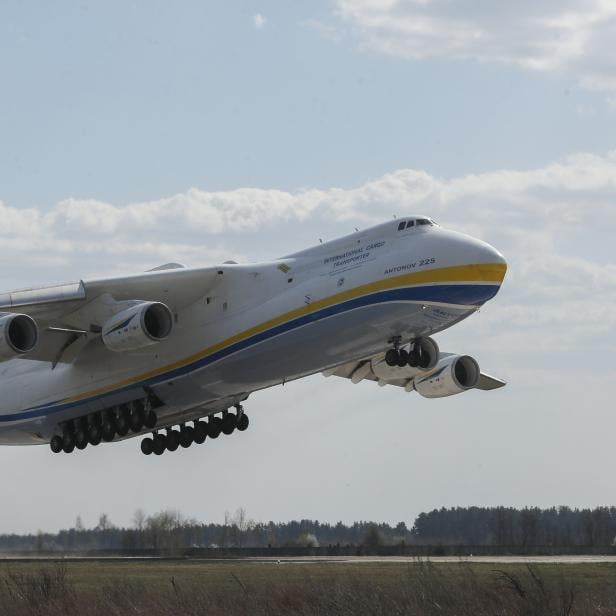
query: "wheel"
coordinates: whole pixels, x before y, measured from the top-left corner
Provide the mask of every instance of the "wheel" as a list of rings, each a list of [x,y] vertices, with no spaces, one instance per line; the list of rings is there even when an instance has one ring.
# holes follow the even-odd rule
[[[214,416],[210,416],[208,420],[208,436],[213,439],[216,439],[220,434],[222,430],[222,420],[219,418]]]
[[[145,413],[143,408],[137,408],[131,413],[129,422],[130,424],[130,429],[135,433],[140,431],[144,425],[145,419]]]
[[[404,367],[407,363],[409,355],[409,354],[406,350],[402,349],[400,349],[398,353],[398,361],[397,365],[400,367]]]
[[[417,350],[415,349],[414,349],[408,354],[407,363],[409,366],[414,368],[419,366],[420,365],[420,361],[421,359]]]
[[[222,420],[222,432],[226,435],[232,434],[236,427],[237,423],[237,415],[234,413],[227,413]]]
[[[430,356],[428,352],[422,352],[420,356],[419,367],[423,369],[427,369],[429,367],[430,363]]]
[[[130,427],[128,419],[125,415],[121,414],[117,419],[116,424],[116,430],[118,435],[123,437],[127,435]]]
[[[144,424],[148,429],[152,429],[156,426],[157,422],[157,417],[154,411],[151,410],[146,416],[145,419]]]
[[[110,442],[114,439],[115,435],[115,426],[108,419],[103,423],[102,432],[102,439],[106,442]]]
[[[59,435],[55,435],[51,438],[50,445],[51,451],[54,453],[59,453],[62,451],[63,447],[63,439]]]
[[[186,426],[181,429],[180,434],[180,445],[184,448],[188,448],[193,443],[194,435],[194,428]]]
[[[238,430],[243,432],[244,431],[248,428],[249,424],[249,420],[248,416],[244,413],[238,418],[237,424],[237,428]]]
[[[77,449],[81,450],[85,449],[88,444],[88,436],[85,430],[79,429],[75,435],[75,445]]]
[[[75,446],[75,442],[74,435],[70,432],[66,431],[68,432],[64,432],[62,439],[62,448],[65,453],[70,453],[74,450]]]
[[[208,428],[207,424],[203,421],[197,421],[194,426],[194,434],[193,439],[196,444],[202,444],[205,442],[208,432]]]
[[[141,442],[141,450],[143,454],[148,455],[152,454],[153,450],[153,440],[150,438],[144,438]]]
[[[157,434],[153,440],[153,453],[158,456],[162,455],[165,450],[165,444],[166,440],[164,436]]]
[[[95,425],[91,425],[88,432],[88,438],[89,442],[92,446],[96,446],[100,444],[102,437],[102,433],[101,428]]]
[[[392,367],[398,365],[398,358],[399,358],[397,350],[393,349],[389,349],[386,353],[385,357],[385,361],[387,365]]]
[[[180,444],[180,433],[176,430],[170,430],[167,434],[165,438],[165,445],[168,450],[173,452],[177,450]]]

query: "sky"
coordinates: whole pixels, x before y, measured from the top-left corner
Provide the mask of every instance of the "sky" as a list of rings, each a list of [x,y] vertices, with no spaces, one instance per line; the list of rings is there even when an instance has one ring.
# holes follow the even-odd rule
[[[426,214],[445,226],[485,239],[504,253],[510,268],[501,292],[475,316],[436,337],[442,350],[474,355],[485,371],[506,378],[509,386],[493,393],[473,391],[442,400],[427,400],[397,389],[316,376],[252,395],[245,407],[252,421],[249,431],[158,458],[141,456],[138,439],[104,446],[71,456],[53,456],[46,447],[8,447],[0,449],[0,533],[66,529],[80,514],[86,526],[94,526],[103,511],[118,525],[129,525],[137,507],[150,514],[170,507],[203,521],[218,521],[241,506],[257,521],[294,519],[412,521],[419,512],[446,505],[591,506],[615,503],[616,271],[616,4],[611,0],[521,0],[515,3],[462,0],[328,0],[300,3],[265,1],[220,3],[191,1],[9,2],[0,3],[0,286],[3,290],[144,270],[169,261],[203,265],[231,259],[246,262],[277,257],[397,216]]]

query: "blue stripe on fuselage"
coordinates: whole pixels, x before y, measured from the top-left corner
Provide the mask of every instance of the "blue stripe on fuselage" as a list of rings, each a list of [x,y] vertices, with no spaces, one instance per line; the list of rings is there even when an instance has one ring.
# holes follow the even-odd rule
[[[54,402],[39,406],[17,413],[0,416],[0,422],[16,421],[53,414],[99,400],[110,395],[131,389],[149,386],[187,374],[249,347],[307,324],[355,309],[383,303],[403,301],[465,305],[481,305],[496,295],[501,285],[483,284],[436,285],[418,286],[387,290],[360,297],[319,310],[279,325],[238,342],[188,364],[122,388],[70,403]]]

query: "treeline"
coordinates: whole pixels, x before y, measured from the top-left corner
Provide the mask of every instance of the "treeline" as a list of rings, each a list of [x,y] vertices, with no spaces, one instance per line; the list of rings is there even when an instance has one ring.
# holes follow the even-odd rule
[[[565,547],[585,546],[589,547],[613,545],[616,535],[616,507],[598,507],[594,509],[575,509],[562,506],[547,509],[531,508],[518,509],[501,507],[489,508],[478,507],[442,509],[420,514],[415,521],[412,531],[412,543],[422,545],[438,544],[449,545],[500,546],[544,546]]]
[[[570,548],[614,546],[616,535],[616,507],[600,507],[593,509],[573,509],[565,506],[551,509],[528,508],[520,509],[500,507],[490,508],[477,507],[441,509],[419,514],[410,530],[404,522],[393,525],[385,523],[364,522],[328,524],[313,520],[282,522],[254,522],[241,507],[233,515],[225,514],[224,523],[204,523],[183,517],[179,512],[169,510],[149,515],[138,509],[130,527],[118,527],[103,513],[94,528],[85,528],[79,516],[72,528],[55,533],[39,533],[30,535],[0,534],[0,552],[30,552],[103,550],[136,552],[142,550],[170,551],[194,548],[305,548],[363,546],[370,549],[386,546],[433,546],[488,546],[530,549],[534,547]]]
[[[248,517],[244,509],[238,509],[234,515],[225,514],[225,520],[222,524],[204,523],[185,518],[177,511],[164,511],[148,516],[139,509],[135,514],[132,527],[124,528],[115,526],[106,514],[101,515],[97,525],[90,529],[84,527],[79,516],[73,528],[55,534],[39,532],[35,535],[0,535],[0,552],[35,551],[43,552],[58,550],[66,551],[109,550],[125,551],[148,550],[158,550],[171,551],[179,549],[208,547],[221,548],[279,547],[308,547],[362,545],[373,547],[384,545],[400,545],[411,541],[411,532],[403,521],[394,526],[385,523],[359,522],[348,525],[339,522],[334,525],[311,520],[292,521],[281,523],[270,522],[266,523],[255,522]]]

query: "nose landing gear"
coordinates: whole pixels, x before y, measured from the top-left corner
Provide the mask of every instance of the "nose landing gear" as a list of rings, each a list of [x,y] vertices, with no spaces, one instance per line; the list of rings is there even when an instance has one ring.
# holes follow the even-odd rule
[[[427,369],[430,365],[431,359],[430,354],[421,343],[421,338],[411,343],[409,350],[402,348],[400,338],[392,340],[394,346],[385,353],[385,361],[388,366],[392,367],[396,366],[400,367],[409,366],[415,368]]]

